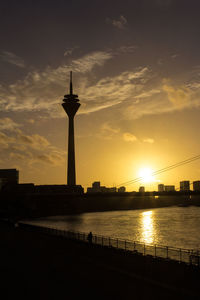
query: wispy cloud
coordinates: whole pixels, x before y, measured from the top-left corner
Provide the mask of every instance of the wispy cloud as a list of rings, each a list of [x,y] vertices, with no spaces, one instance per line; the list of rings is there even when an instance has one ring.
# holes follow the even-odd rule
[[[125,132],[123,135],[123,137],[124,141],[129,142],[136,142],[138,140],[136,136],[128,132]]]
[[[48,67],[42,71],[31,71],[25,78],[7,86],[0,84],[0,110],[8,112],[11,111],[40,111],[40,116],[49,115],[52,117],[63,117],[64,113],[60,104],[66,91],[67,80],[70,70],[76,70],[76,79],[75,83],[76,91],[79,94],[81,102],[81,107],[78,113],[82,114],[95,112],[105,108],[114,107],[120,110],[121,117],[132,119],[136,119],[146,115],[166,113],[188,108],[200,106],[200,85],[198,80],[189,82],[185,85],[180,86],[169,80],[164,80],[155,72],[147,66],[132,69],[110,76],[98,79],[96,67],[102,67],[108,61],[112,59],[116,59],[120,52],[119,48],[118,50],[96,51],[72,60],[70,64],[66,64],[55,68]],[[121,52],[134,51],[134,46],[126,46]],[[0,126],[12,126],[7,120],[4,124],[0,123]]]
[[[155,142],[154,139],[150,138],[146,138],[142,140],[144,141],[142,142],[152,144]]]
[[[72,70],[76,72],[78,78],[79,74],[84,74],[91,71],[94,67],[98,66],[102,66],[108,60],[112,58],[112,53],[108,52],[98,51],[86,55],[78,59],[72,60],[71,64],[67,65],[62,65],[57,68],[52,68],[48,67],[43,71],[34,71],[29,73],[23,80],[19,80],[12,84],[8,86],[0,85],[0,110],[9,111],[25,111],[42,110],[52,114],[60,115],[60,110],[58,110],[58,104],[61,100],[66,89],[67,78],[69,75],[69,71]]]
[[[25,67],[25,63],[23,59],[11,52],[5,51],[1,51],[0,54],[0,58],[1,60],[9,63],[21,68],[24,68]]]
[[[70,56],[74,51],[75,50],[79,48],[78,46],[73,46],[75,47],[66,48],[65,53],[64,51],[64,56]]]
[[[13,121],[12,119],[8,118],[1,118],[0,121],[0,130],[8,130],[10,131],[17,130],[15,129],[21,127],[21,125]]]
[[[150,70],[146,67],[140,68],[133,71],[129,71],[123,72],[119,75],[112,77],[107,77],[98,81],[93,85],[84,85],[80,91],[83,96],[82,98],[84,105],[82,109],[82,113],[87,113],[92,112],[119,104],[131,98],[134,101],[134,95],[141,91],[149,75]]]
[[[14,122],[12,123],[17,125],[15,125],[15,130],[12,130],[8,133],[6,132],[8,128],[4,127],[5,128],[1,127],[0,136],[0,151],[1,157],[4,157],[5,161],[11,159],[15,161],[13,162],[20,160],[25,164],[30,166],[36,163],[41,162],[50,164],[55,165],[60,165],[64,162],[65,156],[65,151],[54,146],[43,136],[36,134],[28,135],[17,127],[21,125]]]
[[[111,24],[115,27],[119,29],[124,29],[127,25],[128,23],[126,18],[122,15],[120,15],[119,19],[114,19],[108,18],[107,17],[106,22]]]

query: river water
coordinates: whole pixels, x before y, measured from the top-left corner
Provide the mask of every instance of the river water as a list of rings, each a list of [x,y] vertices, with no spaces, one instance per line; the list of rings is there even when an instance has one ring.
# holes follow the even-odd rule
[[[189,249],[200,249],[200,207],[191,206],[187,207],[179,207],[173,206],[173,207],[150,209],[119,211],[110,211],[104,212],[86,213],[78,215],[68,216],[57,216],[38,219],[30,222],[35,224],[39,224],[43,226],[50,226],[55,228],[88,233],[92,230],[93,234],[128,240],[160,245]]]

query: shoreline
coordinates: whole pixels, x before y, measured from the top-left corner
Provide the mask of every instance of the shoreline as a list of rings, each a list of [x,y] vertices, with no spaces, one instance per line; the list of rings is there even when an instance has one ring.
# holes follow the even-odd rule
[[[122,250],[92,245],[78,241],[57,236],[50,235],[25,228],[15,227],[5,222],[0,222],[0,250],[1,256],[5,258],[0,262],[0,271],[3,276],[3,293],[11,294],[7,299],[11,299],[12,294],[19,294],[22,299],[66,299],[69,295],[69,299],[79,299],[85,295],[88,299],[129,299],[136,296],[140,299],[152,298],[157,299],[169,299],[169,297],[174,297],[182,299],[197,299],[200,292],[199,281],[200,269],[193,266],[164,259],[154,258],[137,254],[126,253]],[[14,289],[9,289],[9,286],[14,286]]]

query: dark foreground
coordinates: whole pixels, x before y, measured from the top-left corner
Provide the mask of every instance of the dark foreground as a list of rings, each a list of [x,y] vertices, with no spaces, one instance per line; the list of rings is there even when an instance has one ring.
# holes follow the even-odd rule
[[[53,236],[49,236],[43,233],[31,231],[25,228],[15,227],[6,223],[0,222],[0,251],[1,299],[59,299],[145,299],[200,299],[200,289],[199,285],[200,273],[199,268],[177,263],[140,255],[126,253],[120,250],[91,245],[76,241],[63,239],[64,238]]]

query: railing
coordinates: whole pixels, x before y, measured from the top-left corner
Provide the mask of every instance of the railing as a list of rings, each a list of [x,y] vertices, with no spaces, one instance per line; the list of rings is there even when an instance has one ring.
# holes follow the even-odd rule
[[[157,258],[164,258],[164,259],[177,261],[181,263],[182,262],[200,267],[200,251],[195,251],[195,250],[179,248],[157,245],[143,243],[135,241],[125,240],[97,235],[92,235],[92,244],[99,245],[106,247],[110,247],[119,249],[136,254],[148,255]],[[26,222],[19,222],[19,227],[25,227],[52,235],[61,236],[65,238],[79,240],[88,243],[88,233],[69,231],[63,230],[52,227],[42,226],[37,225]]]

